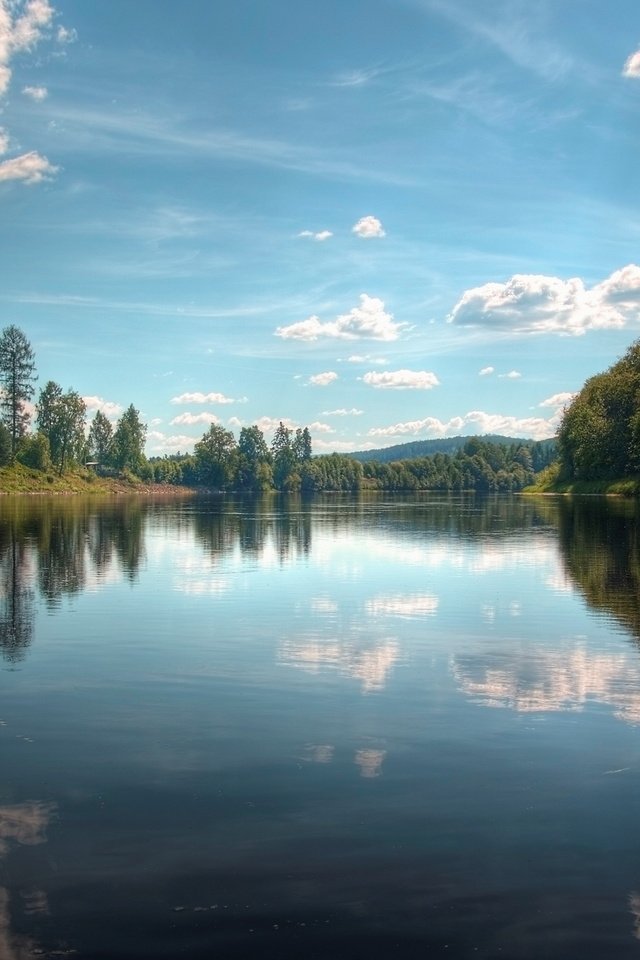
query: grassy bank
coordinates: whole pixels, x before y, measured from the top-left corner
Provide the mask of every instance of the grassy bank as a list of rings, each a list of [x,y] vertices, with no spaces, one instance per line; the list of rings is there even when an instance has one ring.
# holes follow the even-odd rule
[[[84,469],[70,471],[61,476],[54,472],[42,472],[17,463],[12,466],[0,468],[0,495],[28,494],[33,495],[49,494],[64,495],[84,494],[89,495],[118,495],[135,493],[178,494],[188,495],[194,492],[187,488],[145,483],[133,477],[99,477],[91,471]]]
[[[539,474],[534,484],[525,488],[522,492],[526,494],[598,495],[619,496],[631,497],[640,496],[640,477],[629,477],[612,480],[584,480],[562,481],[558,479],[559,466],[556,463]]]

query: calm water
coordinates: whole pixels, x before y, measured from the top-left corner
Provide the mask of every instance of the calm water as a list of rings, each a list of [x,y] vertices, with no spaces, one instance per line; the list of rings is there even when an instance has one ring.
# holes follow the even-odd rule
[[[87,503],[79,501],[0,501],[0,754],[0,959],[73,956],[78,960],[146,958],[520,958],[640,958],[640,566],[638,514],[632,504],[585,501],[399,497],[352,499]]]

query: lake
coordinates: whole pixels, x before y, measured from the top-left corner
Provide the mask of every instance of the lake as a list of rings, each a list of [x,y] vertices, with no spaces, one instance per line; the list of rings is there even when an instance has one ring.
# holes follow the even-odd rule
[[[439,496],[367,495],[325,498],[110,500],[28,498],[0,500],[0,753],[0,958],[71,957],[81,960],[186,958],[522,958],[554,960],[640,958],[640,562],[638,508],[624,500]]]

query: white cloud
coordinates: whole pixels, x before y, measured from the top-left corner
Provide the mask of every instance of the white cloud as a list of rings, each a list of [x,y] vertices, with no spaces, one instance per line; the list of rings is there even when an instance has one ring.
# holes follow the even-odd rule
[[[555,435],[559,424],[560,412],[548,419],[538,417],[518,418],[509,415],[491,414],[481,411],[471,411],[462,416],[454,417],[447,421],[442,421],[436,418],[430,417],[424,419],[399,423],[385,427],[372,428],[368,432],[369,437],[382,437],[399,442],[408,436],[429,439],[456,436],[469,434],[473,435],[494,434],[538,440],[546,439]]]
[[[375,357],[368,354],[366,355],[352,355],[347,358],[347,362],[352,363],[366,363],[380,365],[385,365],[388,361],[385,357]]]
[[[63,26],[59,26],[56,35],[57,41],[62,44],[67,44],[74,43],[77,39],[77,31],[74,29],[68,29]]]
[[[325,241],[333,236],[332,232],[328,230],[323,230],[318,232],[314,232],[309,230],[304,230],[299,233],[297,237],[312,239],[316,241],[321,242]]]
[[[551,396],[540,403],[539,407],[543,408],[547,407],[556,408],[562,408],[573,400],[576,395],[576,392],[561,392]]]
[[[23,94],[36,101],[43,101],[48,95],[48,89],[43,86],[25,86],[22,90]]]
[[[297,426],[297,423],[288,418],[263,416],[256,420],[255,424],[264,434],[269,434],[274,433],[281,421],[286,428],[294,430]]]
[[[309,384],[316,386],[324,387],[327,386],[339,378],[336,372],[331,371],[327,371],[309,377]]]
[[[199,392],[191,392],[182,394],[172,398],[170,402],[173,404],[198,403],[216,403],[224,405],[242,402],[246,402],[246,398],[236,399],[230,398],[219,392],[211,392],[207,393]]]
[[[99,411],[109,418],[117,418],[123,411],[123,407],[116,402],[108,401],[101,397],[93,395],[94,396],[83,396],[82,398],[89,414],[94,412]]]
[[[492,366],[488,366],[483,368],[479,371],[479,376],[488,376],[494,373],[496,369]]]
[[[396,323],[392,314],[385,312],[383,300],[361,293],[359,305],[355,306],[346,314],[338,316],[335,321],[322,322],[315,314],[306,320],[276,329],[275,335],[287,339],[314,341],[322,337],[347,340],[366,339],[389,341],[398,339],[400,332],[408,326],[406,323]]]
[[[440,384],[434,373],[425,371],[414,371],[403,369],[397,371],[369,372],[364,375],[363,379],[366,384],[379,389],[431,389]]]
[[[623,71],[623,76],[634,78],[640,78],[640,49],[629,56],[625,63]]]
[[[554,277],[538,275],[515,275],[505,283],[492,282],[466,291],[454,307],[447,321],[465,326],[481,326],[523,334],[534,333],[556,333],[562,335],[581,335],[590,329],[623,327],[630,320],[640,320],[640,267],[630,263],[590,289],[578,278],[564,280]]]
[[[15,54],[32,49],[44,35],[53,18],[54,10],[47,0],[0,0],[0,96],[6,94],[11,80],[11,61]]]
[[[329,425],[318,421],[315,421],[309,424],[309,429],[312,434],[321,433],[330,434],[334,432],[333,428]]]
[[[166,435],[159,431],[150,431],[147,436],[147,446],[148,450],[151,454],[158,455],[180,452],[185,453],[192,452],[195,441],[196,442],[195,438],[184,435]]]
[[[361,238],[365,239],[380,238],[384,237],[386,234],[379,219],[373,216],[364,216],[352,227],[352,232]]]
[[[0,181],[21,180],[28,184],[37,183],[50,178],[57,172],[59,168],[51,164],[46,157],[40,155],[33,151],[0,163]]]
[[[499,374],[499,378],[513,379],[517,379],[521,378],[522,374],[518,371],[512,370],[505,374]]]
[[[1,155],[7,152],[9,145],[9,134],[5,129],[0,127],[0,155]]]
[[[322,414],[324,416],[358,416],[363,414],[363,410],[355,408],[348,409],[344,408],[334,410],[330,411],[323,411]]]
[[[177,416],[170,421],[170,425],[184,425],[207,424],[207,425],[220,423],[219,419],[215,414],[204,412],[197,414],[193,414],[189,412],[186,412]]]

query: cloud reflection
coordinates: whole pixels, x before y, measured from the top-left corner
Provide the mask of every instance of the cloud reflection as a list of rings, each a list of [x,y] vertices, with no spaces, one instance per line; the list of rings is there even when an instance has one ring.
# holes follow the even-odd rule
[[[32,802],[23,804],[0,806],[0,858],[7,855],[11,842],[31,846],[46,842],[45,832],[55,810],[55,804]],[[27,960],[35,956],[43,956],[44,952],[32,938],[16,934],[11,930],[11,898],[9,890],[5,887],[0,887],[0,957],[4,960]],[[38,889],[23,894],[24,908],[26,914],[48,914],[48,904],[46,894]]]
[[[360,646],[352,642],[335,640],[325,641],[303,637],[299,639],[290,639],[282,641],[278,655],[279,662],[315,674],[325,670],[334,670],[341,674],[361,682],[362,693],[367,693],[382,690],[386,684],[389,675],[399,656],[399,645],[395,639],[390,638],[370,646]]]
[[[640,725],[640,667],[633,658],[623,653],[590,653],[585,646],[579,645],[572,649],[499,657],[453,657],[452,671],[460,690],[477,703],[491,708],[509,708],[521,713],[538,712],[582,711],[589,702],[599,703],[612,707],[617,718],[629,724]]]

